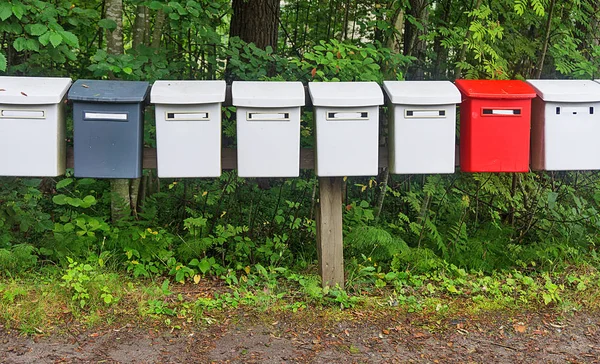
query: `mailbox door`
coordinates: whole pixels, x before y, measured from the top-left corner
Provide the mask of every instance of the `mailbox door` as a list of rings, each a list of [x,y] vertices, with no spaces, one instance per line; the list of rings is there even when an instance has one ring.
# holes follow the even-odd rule
[[[456,113],[455,104],[450,105],[397,105],[393,107],[394,117],[390,119],[390,144],[392,148],[390,152],[391,160],[390,167],[391,173],[404,174],[437,173],[455,173],[455,147]]]
[[[316,153],[316,172],[318,176],[374,176],[378,174],[378,133],[379,119],[378,114],[379,110],[378,106],[368,106],[364,107],[315,107],[316,131],[317,142]]]
[[[14,105],[0,104],[0,176],[57,176],[65,173],[65,125],[63,108],[62,104],[48,105]]]
[[[143,123],[143,108],[141,104],[116,104],[75,102],[73,107],[74,117],[74,173],[76,177],[111,178],[140,178],[142,173]]]
[[[237,136],[238,176],[243,177],[299,177],[300,143],[300,107],[278,108],[259,108],[237,107]]]
[[[585,170],[600,169],[600,144],[597,139],[600,134],[600,103],[559,103],[547,102],[545,106],[545,164],[546,170]]]
[[[220,103],[197,105],[156,105],[157,162],[158,176],[163,178],[168,177],[172,178],[181,177],[219,177],[221,173],[221,112]]]
[[[530,129],[531,109],[531,101],[527,99],[480,99],[466,98],[461,107],[461,133],[460,137],[461,153],[461,170],[469,172],[529,172]]]

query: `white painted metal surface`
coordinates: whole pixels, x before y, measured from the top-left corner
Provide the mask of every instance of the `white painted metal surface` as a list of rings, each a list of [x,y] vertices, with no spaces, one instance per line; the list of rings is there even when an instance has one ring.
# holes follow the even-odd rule
[[[300,145],[300,107],[305,104],[304,88],[301,82],[251,82],[235,81],[232,86],[232,104],[237,107],[237,139],[238,173],[239,177],[299,177]]]
[[[56,176],[64,174],[66,162],[65,121],[63,107],[64,97],[71,84],[71,78],[4,77],[0,77],[0,176]]]
[[[316,145],[315,168],[317,176],[373,176],[378,174],[379,124],[379,105],[383,104],[383,94],[378,84],[374,82],[331,82],[327,83],[309,83],[309,90],[314,108],[316,127]]]
[[[151,92],[151,102],[156,105],[157,163],[157,172],[159,177],[164,178],[191,177],[217,177],[221,175],[221,104],[225,99],[226,81],[156,81],[153,86]]]
[[[455,173],[455,156],[456,104],[461,103],[461,96],[459,90],[449,81],[384,81],[384,88],[391,102],[389,107],[390,115],[388,122],[389,137],[388,141],[389,149],[389,164],[391,173],[400,174]]]
[[[535,88],[538,96],[532,103],[532,169],[541,170],[600,170],[600,144],[597,139],[600,134],[600,84],[586,80],[527,80]]]

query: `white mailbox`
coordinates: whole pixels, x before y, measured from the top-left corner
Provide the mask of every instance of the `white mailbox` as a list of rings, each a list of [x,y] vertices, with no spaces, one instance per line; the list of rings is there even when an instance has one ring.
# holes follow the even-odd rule
[[[384,88],[390,101],[389,136],[388,142],[389,150],[389,167],[391,173],[400,174],[455,173],[456,130],[456,104],[461,103],[461,95],[457,88],[450,81],[384,81]]]
[[[65,117],[63,108],[65,95],[71,84],[71,78],[4,77],[0,77],[0,176],[58,176],[64,174],[66,163]]]
[[[323,82],[321,83],[309,83],[309,90],[314,108],[316,127],[316,141],[315,168],[317,176],[373,176],[378,174],[379,105],[383,105],[383,94],[379,85],[374,82]]]
[[[157,171],[159,177],[219,177],[221,173],[221,104],[225,99],[226,81],[155,81],[151,91],[151,102],[156,105]]]
[[[581,80],[527,80],[535,88],[537,96],[532,102],[531,151],[531,165],[533,170],[585,170],[600,169],[600,144],[597,140],[600,136],[600,84],[591,81]]]
[[[265,82],[235,81],[232,85],[232,104],[237,107],[237,139],[238,173],[239,177],[299,177],[300,145],[300,107],[305,104],[305,94],[303,85],[299,82]]]

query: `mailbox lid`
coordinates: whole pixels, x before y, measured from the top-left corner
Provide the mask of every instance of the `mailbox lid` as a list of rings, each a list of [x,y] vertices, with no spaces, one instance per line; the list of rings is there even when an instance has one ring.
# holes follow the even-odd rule
[[[461,102],[461,95],[456,86],[449,81],[383,81],[383,87],[392,104],[415,105],[435,105],[456,104]]]
[[[375,82],[312,82],[308,84],[311,99],[314,106],[352,107],[371,106],[383,105],[383,93],[380,86]]]
[[[600,102],[600,84],[589,80],[527,80],[527,82],[533,86],[537,94],[542,100],[550,102]]]
[[[275,108],[284,107],[299,107],[305,105],[305,95],[303,83],[299,82],[257,81],[234,81],[232,84],[232,102],[234,106]]]
[[[68,99],[74,101],[95,102],[118,103],[140,103],[146,100],[149,90],[149,83],[142,81],[128,81],[106,80],[77,80],[68,92]]]
[[[485,99],[531,99],[536,97],[536,93],[532,86],[523,81],[517,80],[461,80],[455,80],[455,84],[462,94],[467,97]]]
[[[159,104],[202,104],[223,102],[225,100],[226,86],[226,82],[222,80],[190,81],[181,81],[161,80],[155,82],[152,87],[150,97],[152,103]]]
[[[5,76],[0,78],[0,104],[22,104],[26,105],[39,104],[59,104],[71,86],[72,80],[69,78],[27,77],[15,77]]]

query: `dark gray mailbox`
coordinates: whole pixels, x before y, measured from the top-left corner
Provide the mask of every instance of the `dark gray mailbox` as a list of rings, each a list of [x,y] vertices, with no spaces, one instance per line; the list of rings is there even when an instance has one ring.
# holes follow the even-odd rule
[[[148,82],[120,81],[78,80],[73,85],[68,94],[68,99],[73,102],[74,124],[74,173],[76,177],[111,178],[140,178],[142,174],[143,140],[143,124],[145,103],[149,89]]]

